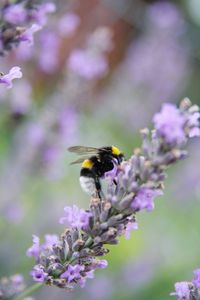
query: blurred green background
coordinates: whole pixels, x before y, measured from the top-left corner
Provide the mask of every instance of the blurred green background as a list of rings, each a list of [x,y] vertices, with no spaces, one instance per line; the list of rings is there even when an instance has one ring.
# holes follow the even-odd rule
[[[0,255],[0,276],[8,276],[19,272],[25,276],[27,283],[31,284],[29,273],[34,263],[32,259],[25,256],[26,250],[32,243],[32,233],[42,237],[48,233],[61,233],[64,228],[58,222],[65,206],[75,204],[84,208],[88,208],[89,198],[82,191],[79,185],[79,166],[68,166],[75,157],[66,151],[67,147],[77,144],[100,147],[106,145],[116,145],[129,157],[135,147],[140,145],[139,129],[151,125],[153,114],[160,109],[163,102],[172,102],[177,103],[185,96],[189,97],[193,103],[200,104],[200,0],[179,1],[101,0],[56,1],[57,11],[49,17],[48,22],[44,29],[35,36],[34,46],[27,51],[20,46],[7,56],[1,59],[1,69],[5,70],[14,65],[20,65],[23,71],[23,79],[14,82],[13,89],[8,91],[0,85],[0,234],[1,238]],[[157,200],[155,210],[151,213],[140,213],[137,218],[139,225],[138,231],[133,232],[130,240],[121,239],[119,245],[109,247],[110,251],[107,257],[109,264],[108,269],[96,271],[96,277],[88,282],[84,289],[78,288],[71,293],[51,287],[44,287],[35,295],[35,299],[79,299],[124,300],[169,299],[175,282],[192,279],[192,269],[200,267],[200,217],[200,194],[199,141],[195,139],[189,147],[189,158],[168,170],[165,195]],[[77,49],[82,50],[83,58],[72,58]]]

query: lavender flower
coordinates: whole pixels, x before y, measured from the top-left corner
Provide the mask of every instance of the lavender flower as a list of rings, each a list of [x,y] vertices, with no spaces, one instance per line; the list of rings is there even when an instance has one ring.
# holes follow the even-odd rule
[[[164,138],[167,143],[180,143],[180,144],[185,141],[184,124],[184,117],[181,113],[176,107],[175,105],[168,103],[167,104],[163,104],[161,112],[156,114],[153,119],[155,127],[160,136]]]
[[[124,234],[126,239],[128,240],[130,238],[132,230],[136,230],[138,229],[138,225],[137,222],[128,222],[126,226],[125,232]]]
[[[19,274],[17,274],[8,278],[6,277],[1,278],[0,281],[0,299],[5,300],[11,299],[19,294],[25,289],[25,285],[23,276]]]
[[[42,27],[37,24],[33,24],[32,26],[21,33],[19,37],[19,41],[23,42],[27,42],[29,45],[30,46],[34,45],[33,44],[33,34],[41,29],[41,28]]]
[[[200,298],[200,269],[196,269],[193,273],[194,273],[194,277],[192,281],[193,282],[179,282],[175,283],[175,292],[174,292],[169,295],[174,296],[176,296],[178,300],[199,300]]]
[[[194,277],[192,281],[192,282],[197,289],[200,289],[200,269],[196,269],[195,271],[194,269]]]
[[[119,166],[115,176],[115,184],[109,180],[103,199],[95,198],[91,198],[90,208],[85,211],[75,206],[65,208],[65,216],[60,219],[60,223],[68,225],[66,230],[54,244],[50,246],[50,251],[43,247],[39,246],[39,254],[35,255],[35,251],[28,249],[36,258],[36,264],[31,273],[35,281],[41,280],[48,285],[53,285],[70,290],[77,284],[84,286],[87,278],[93,277],[94,271],[98,268],[105,268],[108,263],[104,260],[98,260],[97,257],[106,255],[108,251],[106,247],[107,244],[118,244],[120,235],[130,236],[130,230],[138,228],[135,219],[137,213],[144,209],[151,211],[154,207],[154,198],[162,194],[163,186],[163,182],[166,176],[165,171],[167,167],[186,157],[187,152],[182,148],[191,136],[191,132],[197,132],[193,135],[199,135],[197,117],[199,113],[199,108],[191,103],[188,99],[184,99],[181,104],[179,109],[167,104],[162,109],[154,118],[155,128],[150,134],[149,130],[145,129],[141,131],[143,142],[141,148],[135,150],[133,155],[129,160],[125,161]],[[189,296],[193,291],[194,284],[191,288],[185,284],[175,284],[176,292],[172,294],[177,296],[179,300],[189,300]],[[170,127],[171,121],[173,121],[173,129],[177,134],[170,133],[168,129]],[[195,283],[199,280],[199,271],[195,273]],[[172,120],[168,116],[169,110],[172,111]],[[37,254],[38,240],[35,242]],[[166,117],[162,118],[162,116],[166,113]]]
[[[98,55],[88,52],[85,50],[79,49],[75,49],[71,54],[67,63],[68,68],[72,71],[80,76],[89,80],[97,78],[99,78],[104,75],[105,75],[108,70],[108,66],[106,61],[103,55]]]
[[[26,11],[25,7],[21,4],[15,4],[8,6],[4,11],[4,19],[8,22],[12,24],[18,25],[24,22],[26,18]]]
[[[84,209],[80,209],[75,205],[72,206],[74,207],[65,207],[64,209],[65,213],[65,217],[60,218],[60,224],[65,224],[70,227],[73,228],[77,228],[79,229],[88,227],[89,219],[91,215],[91,213],[89,213],[83,210]]]
[[[26,255],[29,256],[33,256],[37,259],[40,253],[40,242],[39,237],[38,237],[35,235],[33,235],[33,245],[27,250]]]
[[[20,2],[14,3],[10,1],[5,1],[0,7],[0,20],[1,24],[0,31],[0,55],[3,55],[14,47],[19,45],[23,41],[28,41],[29,45],[33,45],[33,33],[39,30],[42,26],[46,24],[47,14],[55,11],[55,5],[52,3],[45,3],[41,4],[36,0],[31,1],[28,5],[26,0],[21,0]]]
[[[145,209],[148,211],[152,211],[154,208],[154,201],[153,201],[155,197],[163,194],[163,192],[162,191],[158,189],[142,188],[138,191],[138,192],[136,196],[134,198],[131,204],[131,208],[135,211],[139,211],[143,209]]]
[[[61,278],[66,278],[69,283],[73,281],[74,280],[80,279],[81,278],[81,274],[80,272],[84,270],[84,267],[78,264],[74,265],[75,266],[70,265],[68,266],[67,271],[64,272],[61,276]]]
[[[31,19],[39,25],[42,26],[46,25],[47,19],[48,14],[53,13],[56,11],[56,7],[54,3],[50,2],[46,2],[48,3],[41,3],[38,8],[39,9],[32,10],[30,14],[31,15]]]
[[[48,274],[44,272],[43,267],[38,265],[36,265],[33,269],[30,274],[32,277],[34,281],[39,282],[44,282],[44,281]]]
[[[22,73],[20,67],[16,66],[12,68],[11,69],[8,74],[0,76],[0,83],[5,84],[9,90],[9,88],[12,88],[13,84],[12,85],[12,80],[17,79],[15,78],[20,78],[22,77]]]
[[[88,38],[87,44],[84,49],[74,49],[71,53],[68,59],[66,64],[68,69],[79,76],[88,80],[93,80],[101,78],[107,74],[108,70],[108,61],[106,57],[105,52],[111,51],[112,47],[111,37],[111,32],[108,28],[104,27],[100,27],[95,30]]]
[[[33,245],[27,250],[26,255],[30,257],[32,256],[35,257],[36,261],[41,253],[41,252],[46,250],[49,253],[51,253],[52,250],[54,245],[58,242],[58,236],[56,235],[45,235],[45,240],[44,244],[40,245],[40,239],[35,235],[33,235]]]
[[[58,28],[60,35],[65,37],[65,36],[69,37],[70,36],[74,33],[78,26],[80,22],[80,19],[77,14],[70,12],[72,13],[68,13],[63,16],[62,17],[59,22],[58,24]]]
[[[190,300],[190,292],[188,284],[188,282],[179,282],[175,284],[175,293],[172,293],[169,295],[173,296],[177,296],[177,299],[180,300]]]
[[[59,52],[60,40],[57,34],[57,32],[55,32],[48,30],[49,31],[46,30],[40,34],[40,48],[39,65],[42,71],[46,72],[47,73],[53,73],[57,69],[59,61]],[[51,49],[51,51],[48,50]]]

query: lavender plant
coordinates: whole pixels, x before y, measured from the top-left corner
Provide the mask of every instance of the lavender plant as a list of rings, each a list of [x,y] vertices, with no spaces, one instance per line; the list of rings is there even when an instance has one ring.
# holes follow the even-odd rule
[[[114,244],[118,244],[120,235],[124,235],[128,237],[131,231],[137,229],[136,214],[142,210],[151,211],[154,209],[154,198],[162,194],[164,187],[163,183],[166,176],[166,170],[169,166],[186,157],[188,153],[184,148],[189,139],[200,135],[199,120],[200,115],[198,106],[193,104],[186,98],[181,103],[179,108],[172,104],[168,103],[163,105],[161,111],[155,115],[153,119],[154,127],[152,131],[145,129],[141,130],[141,135],[143,140],[141,148],[135,149],[133,155],[130,159],[123,162],[119,167],[114,169],[108,180],[108,184],[103,199],[93,198],[91,200],[89,209],[86,210],[80,209],[76,206],[70,207],[65,207],[65,215],[60,219],[60,223],[67,226],[65,230],[59,237],[55,235],[46,235],[44,244],[40,244],[40,240],[37,236],[33,236],[33,245],[27,250],[27,255],[35,257],[36,263],[31,272],[32,279],[38,283],[37,288],[44,284],[66,289],[71,290],[77,284],[83,287],[87,279],[94,277],[94,271],[99,268],[102,269],[107,266],[107,261],[100,258],[109,252],[105,245]],[[115,178],[116,185],[112,182]]]
[[[18,0],[20,1],[3,0],[0,7],[0,55],[3,55],[21,42],[27,42],[32,45],[33,39],[33,33],[37,31],[46,23],[47,13],[53,12],[55,9],[54,3],[41,3],[44,1],[32,0]],[[33,24],[30,26],[31,22]]]
[[[174,296],[176,296],[178,300],[199,300],[200,298],[200,269],[196,269],[193,273],[194,273],[194,277],[192,281],[193,282],[179,282],[175,283],[175,292],[174,292],[169,295]]]
[[[55,5],[52,3],[42,3],[42,0],[18,0],[14,1],[10,0],[2,0],[0,6],[0,56],[3,56],[24,41],[27,45],[27,48],[33,44],[33,34],[41,29],[45,25],[47,18],[47,14],[55,11]],[[12,80],[16,78],[21,78],[22,74],[19,67],[13,67],[5,76],[2,72],[0,75],[0,83],[5,84],[8,88],[12,88]]]
[[[24,280],[22,276],[23,275],[17,274],[8,278],[6,277],[1,278],[0,281],[0,299],[2,300],[6,300],[10,299],[19,294],[24,290],[25,286]]]

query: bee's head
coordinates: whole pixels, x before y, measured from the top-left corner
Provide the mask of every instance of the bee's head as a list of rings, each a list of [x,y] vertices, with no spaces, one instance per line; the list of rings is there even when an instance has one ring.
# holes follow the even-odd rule
[[[122,164],[121,163],[124,159],[124,155],[123,154],[117,147],[113,146],[111,147],[112,157],[113,155],[115,159],[117,159],[118,164]]]

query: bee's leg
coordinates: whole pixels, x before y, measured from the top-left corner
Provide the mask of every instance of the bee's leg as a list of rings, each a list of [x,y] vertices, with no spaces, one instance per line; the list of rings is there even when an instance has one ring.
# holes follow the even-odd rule
[[[102,199],[102,193],[101,184],[99,178],[95,176],[94,181],[95,179],[95,185],[98,197],[100,198],[98,199]]]
[[[117,182],[114,178],[113,182],[117,187]]]

